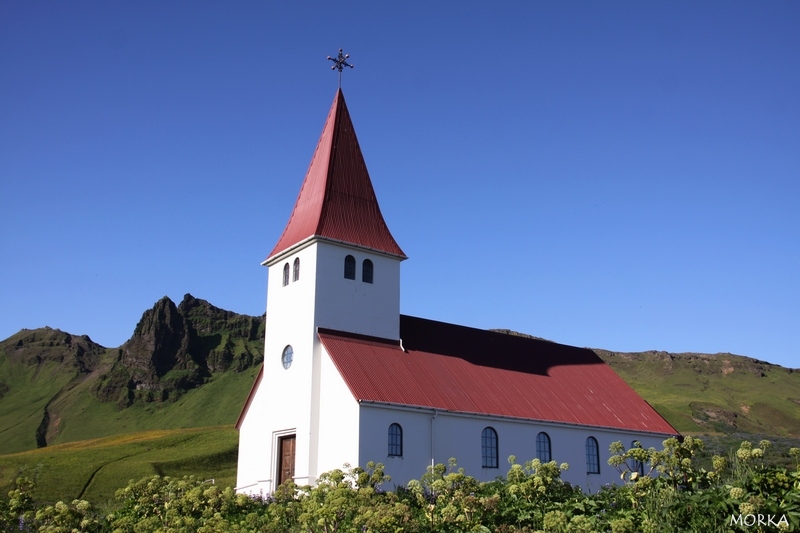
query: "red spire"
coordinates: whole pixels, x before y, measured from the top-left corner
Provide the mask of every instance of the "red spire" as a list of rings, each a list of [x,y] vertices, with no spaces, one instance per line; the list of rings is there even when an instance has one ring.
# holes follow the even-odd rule
[[[332,105],[288,224],[275,247],[269,255],[267,261],[309,237],[316,236],[359,246],[401,257],[406,257],[392,236],[382,216],[342,93],[339,89]]]

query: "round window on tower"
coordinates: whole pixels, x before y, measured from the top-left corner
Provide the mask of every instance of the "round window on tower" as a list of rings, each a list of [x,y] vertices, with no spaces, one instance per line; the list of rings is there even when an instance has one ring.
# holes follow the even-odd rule
[[[288,369],[291,365],[293,360],[293,349],[291,345],[287,345],[284,349],[282,354],[282,358],[281,358],[284,369]]]

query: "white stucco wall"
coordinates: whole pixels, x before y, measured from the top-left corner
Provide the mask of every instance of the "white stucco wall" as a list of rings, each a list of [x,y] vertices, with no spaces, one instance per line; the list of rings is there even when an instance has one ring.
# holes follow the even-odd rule
[[[258,423],[267,416],[263,409],[265,402],[258,395],[265,395],[265,389],[256,390],[256,396],[250,406],[247,417],[243,420],[239,428],[239,440],[237,474],[237,489],[250,494],[267,493],[271,491],[271,481],[269,449],[265,449],[264,443],[269,441],[269,428],[264,424]]]
[[[359,453],[359,462],[361,467],[369,461],[384,463],[387,474],[392,476],[391,486],[404,485],[412,479],[419,479],[431,462],[447,464],[449,458],[456,457],[459,467],[465,468],[466,473],[482,481],[487,481],[506,474],[509,468],[508,457],[514,454],[519,464],[536,457],[536,435],[543,430],[550,436],[552,460],[570,465],[569,471],[562,472],[562,479],[591,492],[598,490],[605,483],[619,483],[619,473],[606,463],[610,456],[608,449],[612,442],[619,440],[628,448],[633,440],[639,440],[645,448],[652,446],[660,449],[663,441],[667,436],[643,433],[480,416],[474,416],[423,409],[404,408],[362,403],[361,408],[361,421]],[[482,468],[481,433],[487,425],[497,430],[499,450],[499,468]],[[585,443],[589,435],[597,439],[600,453],[600,474],[586,474]],[[388,457],[388,428],[391,423],[399,423],[403,430],[403,458]]]
[[[268,493],[273,491],[277,472],[278,437],[296,434],[295,467],[295,480],[300,484],[307,484],[309,476],[313,358],[316,336],[313,314],[315,303],[316,251],[313,246],[307,246],[271,265],[268,270],[268,293],[263,378],[240,427],[240,442],[237,475],[237,490],[249,493]],[[287,344],[293,347],[293,361],[289,369],[283,369],[281,358]],[[300,279],[293,282],[292,270],[295,257],[300,259]],[[290,266],[290,283],[283,287],[283,267],[287,262]]]
[[[343,469],[345,462],[353,467],[359,466],[359,406],[322,345],[319,345],[320,373],[321,377],[317,396],[323,400],[318,402],[318,413],[316,459],[313,468],[315,475],[336,469]]]
[[[399,259],[339,244],[313,241],[272,262],[268,269],[268,291],[265,352],[263,378],[241,424],[237,481],[237,491],[255,494],[273,492],[277,477],[278,437],[294,434],[296,439],[294,480],[299,484],[314,483],[319,473],[341,467],[345,462],[358,466],[358,406],[318,340],[316,329],[322,327],[393,339],[399,338]],[[344,258],[351,254],[356,260],[356,280],[344,279]],[[373,284],[362,282],[363,259],[371,259],[374,267]],[[293,347],[294,359],[289,370],[282,367],[281,356],[287,344]],[[294,258],[300,258],[300,279],[293,281]],[[288,263],[290,272],[288,285],[283,286],[283,268]]]
[[[400,291],[400,259],[351,247],[323,242],[315,244],[318,250],[317,261],[317,306],[315,310],[316,324],[321,327],[390,339],[399,339]],[[344,279],[344,260],[347,255],[352,255],[356,261],[356,280]],[[373,284],[362,282],[362,267],[364,259],[370,259],[374,266],[374,277]]]

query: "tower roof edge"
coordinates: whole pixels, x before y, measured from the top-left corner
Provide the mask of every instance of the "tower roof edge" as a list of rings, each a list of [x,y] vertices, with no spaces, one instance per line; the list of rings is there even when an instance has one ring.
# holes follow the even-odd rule
[[[382,215],[341,89],[338,89],[324,126],[289,220],[277,244],[270,253],[265,262],[309,237],[317,236],[405,258],[405,255],[391,234]]]

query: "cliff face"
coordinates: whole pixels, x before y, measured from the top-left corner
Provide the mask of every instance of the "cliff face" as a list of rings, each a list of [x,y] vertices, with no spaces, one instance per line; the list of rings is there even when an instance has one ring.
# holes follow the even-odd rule
[[[153,308],[145,312],[137,325],[131,338],[118,349],[118,356],[110,371],[102,376],[96,388],[97,397],[103,401],[116,401],[121,409],[138,400],[146,402],[174,400],[184,392],[202,385],[215,373],[230,370],[241,371],[263,360],[264,318],[241,315],[220,309],[187,293],[178,307],[167,296],[158,301]]]
[[[133,379],[138,388],[152,389],[158,387],[158,381],[173,369],[190,369],[195,366],[188,352],[190,338],[184,318],[170,299],[164,296],[153,308],[145,312],[137,325],[131,338],[123,345],[121,361],[124,366],[131,370]]]
[[[197,299],[187,293],[178,308],[179,314],[184,317],[189,329],[189,353],[196,357],[195,361],[210,373],[223,372],[231,369],[239,372],[259,363],[263,358],[264,327],[265,323],[264,317],[242,315],[215,307],[205,300]]]

